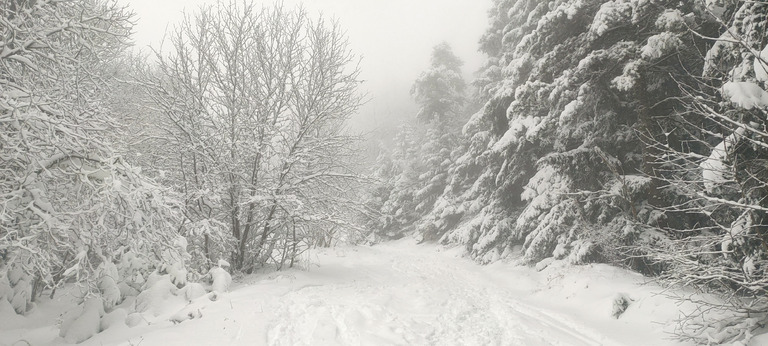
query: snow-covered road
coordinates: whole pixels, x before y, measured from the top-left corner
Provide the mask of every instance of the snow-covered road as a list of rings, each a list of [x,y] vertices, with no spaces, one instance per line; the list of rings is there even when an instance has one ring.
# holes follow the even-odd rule
[[[326,257],[322,266],[311,273],[319,280],[316,284],[298,287],[285,294],[273,305],[276,317],[269,323],[268,343],[278,345],[329,345],[334,344],[363,345],[377,344],[418,345],[600,345],[606,340],[596,338],[572,320],[536,309],[514,298],[514,291],[502,281],[483,274],[476,265],[428,251],[419,251],[408,246],[379,246],[366,251],[354,251],[343,257]]]
[[[556,268],[542,272],[501,263],[488,266],[480,266],[459,256],[459,249],[446,250],[434,245],[416,245],[412,239],[369,247],[365,246],[317,250],[311,256],[309,270],[296,269],[246,277],[214,302],[202,297],[185,306],[179,305],[132,328],[122,325],[112,327],[83,343],[93,345],[365,345],[674,345],[663,326],[652,321],[654,317],[667,318],[677,310],[669,301],[654,295],[652,287],[640,287],[641,276],[604,265]],[[635,301],[620,319],[611,318],[612,302],[618,291],[628,294]],[[180,311],[199,311],[194,318],[175,324],[168,320]]]

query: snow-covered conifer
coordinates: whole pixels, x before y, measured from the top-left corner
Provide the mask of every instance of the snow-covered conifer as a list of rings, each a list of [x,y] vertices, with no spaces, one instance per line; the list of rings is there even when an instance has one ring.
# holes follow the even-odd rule
[[[620,261],[629,258],[615,250],[639,240],[653,242],[657,235],[643,225],[658,221],[652,207],[656,200],[653,180],[642,178],[653,170],[646,147],[642,145],[638,133],[648,136],[663,135],[651,123],[651,117],[674,113],[674,102],[664,102],[679,92],[674,79],[701,65],[696,60],[683,58],[694,51],[699,38],[687,34],[686,25],[694,25],[701,15],[693,1],[681,2],[671,9],[644,1],[622,0],[588,2],[564,0],[546,3],[521,0],[495,2],[490,27],[481,41],[481,47],[490,57],[477,85],[487,99],[483,111],[472,117],[465,127],[466,147],[451,168],[451,185],[441,197],[441,202],[429,216],[438,225],[459,225],[442,229],[443,241],[465,243],[472,256],[485,261],[494,260],[519,248],[524,262],[533,263],[549,257],[568,259],[573,262],[600,260]],[[641,262],[633,263],[639,269],[648,270]]]
[[[463,62],[455,56],[447,43],[441,43],[433,48],[430,67],[417,78],[411,90],[412,95],[420,108],[416,117],[417,123],[403,125],[395,137],[395,148],[386,161],[381,161],[377,171],[381,184],[377,186],[375,198],[381,199],[375,203],[380,215],[378,221],[372,224],[379,235],[391,238],[397,238],[415,231],[432,238],[436,233],[431,222],[423,217],[433,210],[436,203],[450,181],[449,167],[453,164],[455,149],[459,141],[459,130],[462,121],[465,101],[465,83],[461,75],[461,66]]]
[[[438,122],[453,122],[457,116],[463,109],[465,98],[465,83],[461,73],[461,67],[463,63],[459,58],[455,56],[451,48],[447,43],[444,42],[435,46],[432,53],[430,67],[417,78],[411,90],[411,94],[420,108],[416,118],[423,123]]]

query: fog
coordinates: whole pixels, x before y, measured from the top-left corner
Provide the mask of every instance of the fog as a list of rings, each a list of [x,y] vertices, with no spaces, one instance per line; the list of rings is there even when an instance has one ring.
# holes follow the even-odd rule
[[[466,80],[471,81],[474,72],[482,65],[483,57],[477,50],[479,39],[487,25],[487,11],[491,5],[491,0],[364,0],[315,0],[303,2],[292,0],[283,2],[291,7],[301,3],[309,12],[337,19],[342,27],[346,29],[352,50],[361,57],[361,77],[364,81],[361,91],[367,93],[366,102],[351,122],[351,128],[356,131],[366,132],[394,126],[404,120],[415,116],[416,108],[409,94],[412,83],[428,65],[432,47],[445,40],[453,47],[454,51],[465,63],[463,70]],[[216,3],[214,0],[124,0],[137,15],[134,39],[138,47],[158,47],[166,30],[183,19],[183,12],[192,12],[204,4]]]

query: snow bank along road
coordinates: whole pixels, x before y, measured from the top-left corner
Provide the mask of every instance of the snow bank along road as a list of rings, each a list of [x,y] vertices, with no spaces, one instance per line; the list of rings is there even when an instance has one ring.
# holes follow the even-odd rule
[[[605,266],[597,266],[567,275],[550,275],[527,268],[517,268],[507,264],[480,266],[457,256],[458,250],[442,250],[438,247],[417,245],[410,239],[371,247],[355,247],[322,250],[313,254],[310,270],[292,270],[248,277],[216,301],[196,302],[200,317],[175,324],[167,320],[178,308],[146,324],[132,328],[111,328],[83,343],[93,345],[113,344],[134,345],[502,345],[648,345],[673,344],[660,326],[649,321],[654,308],[662,303],[649,301],[632,316],[616,319],[610,316],[610,306],[617,289],[616,280],[630,290],[635,289],[635,275]],[[643,293],[634,292],[635,300],[643,302]],[[632,315],[631,311],[636,303],[624,315]]]

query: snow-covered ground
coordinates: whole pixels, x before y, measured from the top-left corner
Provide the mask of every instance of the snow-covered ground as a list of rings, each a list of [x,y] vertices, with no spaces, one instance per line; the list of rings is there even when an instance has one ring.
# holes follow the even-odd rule
[[[668,333],[674,329],[679,308],[654,285],[641,285],[645,281],[641,276],[605,265],[569,267],[555,263],[542,271],[500,263],[482,267],[459,256],[460,251],[431,245],[418,245],[410,239],[369,247],[365,246],[318,250],[313,253],[309,270],[292,270],[249,276],[234,285],[231,291],[212,301],[206,296],[187,302],[182,299],[172,300],[155,310],[157,317],[146,313],[134,328],[118,322],[82,344],[88,345],[436,345],[676,345]],[[67,299],[62,295],[55,302],[43,302],[29,317],[8,319],[0,324],[0,345],[33,345],[56,344],[64,342],[57,335],[55,310],[65,307]],[[612,317],[617,297],[627,297],[631,304],[619,318]]]

